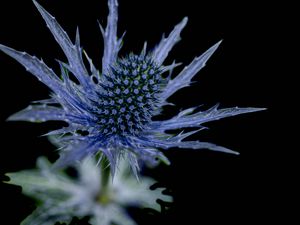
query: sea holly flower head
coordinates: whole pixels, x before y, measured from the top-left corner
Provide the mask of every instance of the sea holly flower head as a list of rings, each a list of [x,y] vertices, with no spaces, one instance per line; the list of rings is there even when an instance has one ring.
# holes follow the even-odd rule
[[[52,170],[52,166],[46,158],[40,157],[37,163],[37,169],[23,171],[7,174],[11,180],[8,183],[21,186],[23,193],[37,200],[38,205],[34,212],[26,218],[21,224],[26,225],[38,224],[47,225],[53,225],[57,222],[69,224],[74,217],[81,218],[89,216],[89,223],[95,225],[109,225],[113,224],[122,225],[136,225],[135,221],[130,217],[126,210],[127,207],[145,207],[160,211],[161,207],[157,202],[157,199],[167,202],[172,202],[172,196],[162,194],[163,188],[158,188],[152,191],[148,188],[156,182],[148,177],[140,176],[139,182],[131,173],[128,164],[121,160],[117,171],[114,177],[114,182],[107,182],[107,179],[111,179],[105,168],[99,169],[94,158],[90,157],[86,157],[81,163],[77,163],[75,167],[78,174],[78,177],[71,177],[64,171],[59,172]]]
[[[139,171],[139,162],[145,162],[152,165],[157,164],[157,159],[170,163],[160,150],[174,147],[192,149],[207,149],[229,153],[237,153],[226,148],[211,143],[196,141],[184,141],[185,138],[202,129],[204,123],[235,115],[263,110],[259,108],[230,108],[220,109],[216,106],[202,112],[196,107],[183,110],[178,115],[164,121],[154,120],[153,116],[159,115],[163,106],[168,105],[167,99],[180,89],[189,86],[193,77],[203,68],[208,60],[218,47],[221,41],[214,45],[201,55],[197,57],[176,76],[171,80],[173,69],[180,64],[162,65],[173,47],[180,39],[180,34],[189,19],[184,18],[167,37],[163,37],[159,44],[151,50],[147,50],[146,42],[139,54],[130,54],[123,56],[118,56],[123,40],[117,37],[118,5],[117,0],[108,0],[109,13],[106,28],[100,27],[104,41],[104,52],[102,60],[102,71],[97,70],[92,61],[80,45],[79,32],[77,28],[75,43],[72,42],[58,22],[43,7],[33,0],[35,5],[42,16],[55,39],[62,49],[68,61],[67,63],[59,61],[61,69],[59,76],[41,60],[24,52],[18,51],[0,44],[0,49],[23,65],[26,69],[51,89],[51,98],[46,100],[38,101],[21,111],[8,118],[12,121],[20,120],[33,122],[56,121],[68,122],[68,126],[51,132],[47,134],[50,138],[61,150],[61,155],[55,166],[60,167],[69,165],[90,155],[94,155],[100,152],[109,160],[113,174],[121,157],[127,158],[135,174]],[[186,127],[194,128],[198,130],[172,135],[165,132],[169,130],[179,130]],[[90,64],[88,69],[83,61],[84,56]],[[77,82],[69,77],[73,76]]]

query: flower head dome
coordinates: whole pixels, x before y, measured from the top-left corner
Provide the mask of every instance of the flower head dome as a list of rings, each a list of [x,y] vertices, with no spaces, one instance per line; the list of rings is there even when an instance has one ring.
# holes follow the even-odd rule
[[[162,107],[168,104],[167,99],[180,89],[189,86],[192,78],[204,67],[207,61],[219,46],[220,42],[214,45],[203,54],[197,57],[176,76],[171,80],[172,71],[179,64],[163,65],[164,61],[173,47],[180,39],[180,34],[189,19],[185,18],[172,30],[168,37],[163,38],[153,50],[147,52],[147,45],[145,44],[140,54],[129,54],[122,57],[118,54],[121,47],[122,39],[117,37],[118,4],[117,0],[108,0],[109,13],[106,28],[100,27],[104,40],[104,52],[102,62],[102,72],[97,70],[90,59],[80,46],[79,33],[77,29],[75,43],[73,43],[59,24],[43,7],[33,0],[35,5],[42,16],[51,32],[67,57],[68,63],[60,62],[61,76],[59,76],[41,60],[24,52],[20,52],[0,44],[0,49],[23,65],[26,69],[51,89],[51,99],[40,101],[9,117],[10,121],[21,120],[33,122],[56,121],[66,121],[69,126],[49,133],[51,140],[61,148],[61,155],[55,167],[66,166],[89,155],[103,154],[110,162],[112,172],[113,174],[120,158],[126,156],[133,170],[136,174],[139,169],[139,161],[156,164],[158,159],[168,163],[167,159],[160,150],[173,147],[199,149],[207,149],[230,153],[237,153],[226,148],[205,142],[195,141],[184,141],[185,138],[202,129],[203,123],[235,115],[262,110],[258,108],[235,108],[220,109],[216,106],[206,111],[201,111],[191,108],[184,110],[174,117],[163,121],[153,120],[153,116],[157,115],[162,111]],[[165,130],[178,130],[187,127],[199,129],[197,130],[176,135],[167,134]],[[83,61],[83,52],[90,65],[88,70]],[[77,82],[70,79],[70,74],[76,78]]]

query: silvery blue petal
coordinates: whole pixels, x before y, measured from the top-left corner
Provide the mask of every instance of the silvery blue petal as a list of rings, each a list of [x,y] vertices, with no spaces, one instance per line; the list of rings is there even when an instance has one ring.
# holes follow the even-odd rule
[[[162,100],[165,100],[176,92],[180,89],[189,86],[193,77],[205,66],[208,60],[216,50],[221,43],[221,41],[216,44],[210,48],[204,53],[200,56],[195,58],[191,63],[182,70],[182,72],[173,79],[169,81],[166,87],[161,95]]]
[[[157,148],[167,149],[177,147],[177,148],[192,149],[205,149],[222,152],[234,154],[239,154],[238,152],[230,150],[230,149],[207,142],[193,141],[182,141],[178,140],[178,138],[174,137],[176,138],[171,138],[167,140],[162,140],[156,139],[150,138],[152,139],[147,139],[139,140],[139,142],[144,144],[145,145]]]
[[[82,53],[81,49],[79,45],[79,38],[78,34],[76,40],[76,45],[73,44],[67,34],[57,22],[55,18],[50,14],[39,4],[34,0],[33,1],[33,2],[42,16],[45,21],[47,25],[47,26],[53,35],[58,44],[60,45],[66,56],[68,60],[71,69],[74,74],[78,80],[85,88],[89,88],[89,78],[88,73],[84,65],[82,58]]]
[[[31,73],[38,78],[38,80],[47,85],[53,91],[58,94],[62,94],[63,93],[62,88],[62,84],[58,77],[57,76],[43,61],[38,59],[34,56],[32,56],[24,52],[17,51],[9,47],[0,44],[0,50],[7,54],[8,55],[13,58],[25,67],[25,69]]]
[[[106,74],[108,69],[113,65],[117,58],[118,53],[120,49],[121,39],[119,42],[117,39],[117,33],[118,11],[118,1],[116,0],[108,0],[109,14],[107,20],[107,26],[105,30],[103,29],[101,25],[100,26],[104,41],[104,50],[102,62],[102,74]]]
[[[176,25],[174,29],[167,38],[164,38],[164,36],[153,52],[153,58],[158,65],[162,65],[162,64],[167,57],[169,53],[176,43],[180,41],[181,40],[180,35],[181,32],[186,25],[188,20],[188,19],[186,16],[180,23]]]
[[[43,105],[31,105],[29,106],[23,110],[16,113],[12,115],[7,119],[10,121],[24,121],[35,122],[56,121],[62,121],[66,119],[64,110],[63,109],[51,106]]]
[[[217,105],[207,110],[194,113],[195,108],[190,108],[183,111],[176,116],[168,120],[162,121],[155,121],[151,123],[152,128],[161,131],[178,129],[188,127],[199,127],[204,123],[213,121],[241,114],[255,112],[265,110],[264,108],[242,108],[236,107],[230,108],[218,109],[218,105]]]

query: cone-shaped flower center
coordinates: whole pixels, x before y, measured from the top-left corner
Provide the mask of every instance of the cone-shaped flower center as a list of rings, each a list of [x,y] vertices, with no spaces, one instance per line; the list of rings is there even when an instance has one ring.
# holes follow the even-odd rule
[[[100,107],[99,116],[99,122],[102,126],[102,133],[105,135],[119,134],[120,135],[135,135],[140,131],[145,128],[145,125],[149,122],[158,102],[158,95],[165,80],[161,76],[162,70],[153,62],[149,56],[137,55],[130,54],[129,56],[118,60],[116,64],[111,69],[108,75],[104,75],[105,80],[101,85],[103,88],[99,102]]]

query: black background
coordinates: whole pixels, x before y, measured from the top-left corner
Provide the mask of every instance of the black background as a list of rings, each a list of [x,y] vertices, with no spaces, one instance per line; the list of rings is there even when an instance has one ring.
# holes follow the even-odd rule
[[[270,4],[263,5],[254,1],[242,1],[242,3],[224,3],[224,1],[186,1],[158,0],[146,1],[134,0],[130,1],[120,0],[119,15],[119,36],[126,30],[125,42],[121,55],[132,51],[136,53],[140,51],[146,39],[151,49],[160,40],[162,33],[168,34],[184,16],[189,16],[189,22],[182,34],[182,41],[176,46],[167,59],[167,63],[171,63],[174,58],[185,65],[220,40],[224,40],[220,47],[200,73],[194,78],[197,82],[190,88],[182,90],[170,98],[177,106],[167,112],[171,114],[177,110],[202,104],[207,108],[221,102],[221,107],[241,106],[266,107],[267,111],[244,115],[206,124],[210,129],[194,135],[193,139],[208,141],[239,151],[239,156],[203,151],[172,149],[166,153],[173,163],[168,167],[163,165],[152,171],[147,172],[172,191],[175,202],[164,215],[149,215],[132,210],[139,224],[174,224],[178,222],[182,224],[209,224],[230,223],[239,224],[278,221],[282,215],[282,193],[278,187],[282,181],[278,178],[285,176],[281,168],[286,162],[284,155],[280,153],[279,128],[285,122],[276,116],[278,102],[283,108],[288,106],[287,100],[277,95],[285,91],[284,79],[287,70],[281,71],[281,57],[279,53],[284,47],[284,42],[281,36],[286,33],[288,23],[284,22],[285,6]],[[38,137],[58,125],[52,123],[42,124],[34,124],[18,122],[5,122],[6,117],[27,106],[31,101],[48,97],[48,89],[25,71],[23,67],[1,52],[0,56],[1,90],[1,180],[5,180],[4,173],[34,167],[36,158],[41,155],[47,155],[54,161],[57,156],[53,146],[49,144],[46,138]],[[4,44],[43,58],[46,63],[57,70],[55,59],[65,59],[61,51],[31,1],[6,1],[1,3],[0,14],[0,43]],[[77,24],[80,29],[82,45],[92,58],[95,64],[100,67],[103,47],[101,35],[97,23],[97,19],[105,25],[107,13],[106,1],[78,1],[40,0],[39,2],[55,16],[73,40]],[[8,221],[2,224],[17,224],[35,208],[33,202],[21,194],[20,188],[3,184],[1,191],[1,208],[1,221]]]

